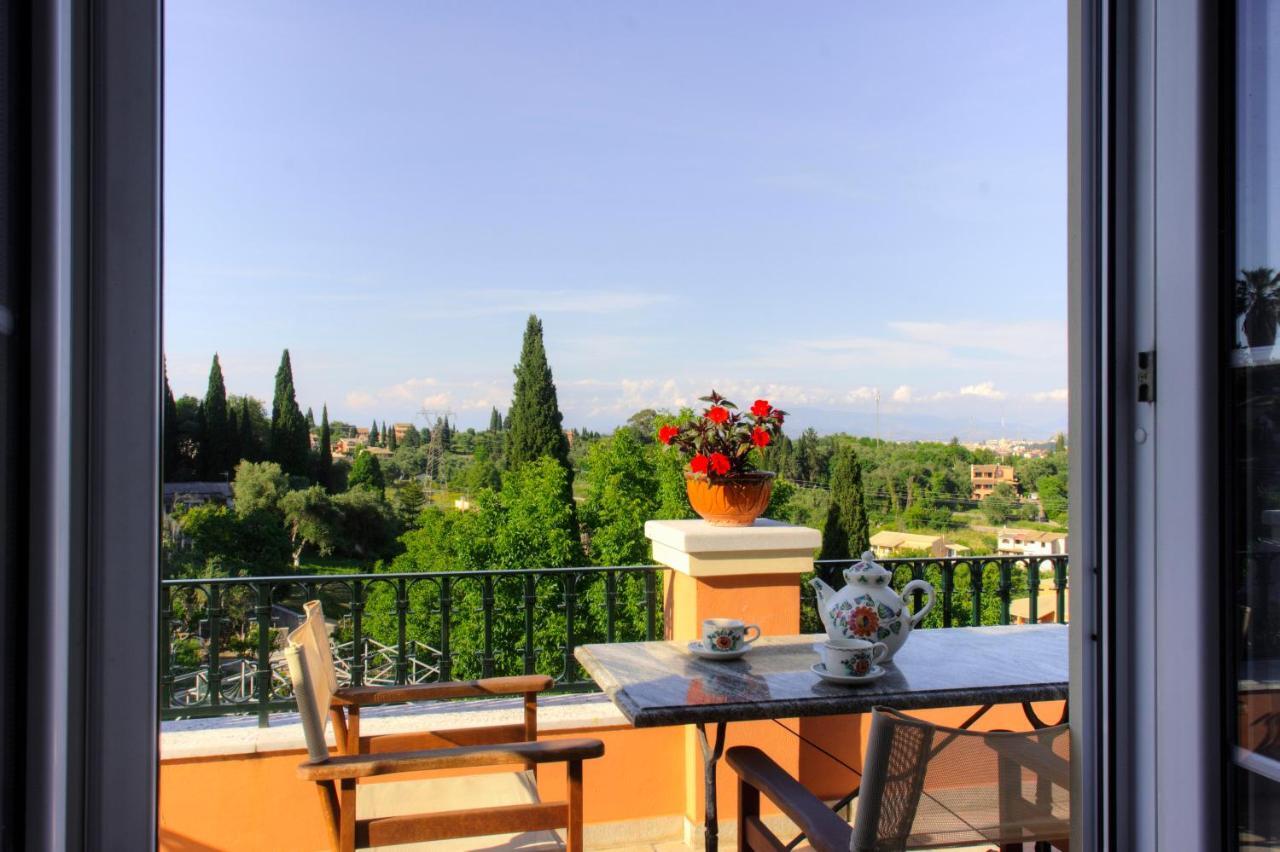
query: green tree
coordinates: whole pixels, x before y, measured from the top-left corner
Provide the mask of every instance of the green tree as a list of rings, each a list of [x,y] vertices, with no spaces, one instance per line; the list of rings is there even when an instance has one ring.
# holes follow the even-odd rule
[[[394,424],[391,429],[385,431],[386,443],[386,447],[393,452],[397,449],[398,445]]]
[[[201,477],[207,480],[221,479],[233,468],[235,460],[230,458],[231,442],[229,431],[226,391],[219,358],[215,352],[210,369],[206,394],[201,407],[203,431],[201,446]]]
[[[982,500],[980,507],[982,512],[989,522],[994,525],[1003,525],[1016,516],[1019,507],[1017,493],[1011,485],[1005,482],[999,482],[993,488],[990,494]]]
[[[346,493],[335,496],[332,500],[339,517],[339,530],[334,549],[350,556],[366,560],[391,558],[395,556],[400,528],[392,508],[382,496],[366,488],[354,488]]]
[[[795,447],[796,461],[796,471],[800,481],[819,483],[826,481],[825,458],[820,446],[817,432],[812,428],[808,428],[802,434]]]
[[[422,440],[420,432],[413,424],[409,424],[404,434],[404,438],[401,444],[406,447],[413,449],[419,448],[422,444]]]
[[[569,446],[562,424],[563,418],[558,406],[557,392],[544,348],[542,322],[531,314],[527,323],[519,362],[514,369],[515,379],[509,431],[506,450],[508,468],[547,456],[554,459],[568,472],[568,484],[573,484],[568,460]]]
[[[324,557],[332,553],[338,536],[339,518],[331,499],[322,486],[315,485],[308,488],[288,492],[279,500],[279,507],[284,517],[284,523],[292,545],[292,563],[295,568],[299,566],[302,553],[308,546]]]
[[[261,402],[248,396],[240,398],[238,425],[240,432],[238,443],[239,456],[237,460],[262,461],[262,449],[263,445],[260,435],[269,432],[270,426],[263,411]],[[235,398],[231,397],[233,404]]]
[[[163,441],[163,481],[178,481],[182,460],[180,451],[178,414],[176,402],[168,379],[166,363],[163,369],[164,381]]]
[[[864,500],[861,465],[853,445],[843,444],[836,450],[831,467],[831,501],[823,531],[821,559],[845,559],[860,556],[869,546],[869,524]]]
[[[310,439],[306,422],[297,402],[289,351],[285,349],[276,374],[270,433],[270,456],[286,474],[305,476],[309,473],[310,459]]]
[[[375,419],[371,425],[368,440],[370,446],[375,446],[379,444],[380,438],[377,421]]]
[[[395,507],[402,524],[407,527],[413,525],[421,514],[426,502],[424,491],[418,479],[410,478],[395,489]]]
[[[353,490],[362,489],[374,492],[381,500],[385,489],[385,481],[381,465],[377,457],[366,450],[361,450],[355,458],[351,472],[348,477],[348,487]]]
[[[577,526],[576,505],[573,496],[573,470],[569,458],[569,445],[563,426],[563,418],[558,405],[557,392],[544,347],[542,322],[535,316],[530,314],[523,339],[520,360],[514,369],[515,381],[511,411],[511,422],[506,435],[505,462],[509,470],[516,470],[519,466],[545,457],[553,459],[565,471],[561,496],[576,534]]]
[[[322,406],[322,416],[320,428],[318,456],[315,478],[326,490],[332,490],[331,482],[333,461],[332,457],[330,424],[327,412],[327,402]]]
[[[311,407],[308,407],[305,417],[305,421],[309,432],[314,432],[316,428],[317,424]]]
[[[1066,476],[1054,474],[1042,476],[1035,485],[1042,506],[1046,514],[1050,519],[1060,523],[1065,523],[1068,516],[1068,493]]]
[[[180,527],[191,543],[191,566],[202,576],[229,576],[250,575],[265,576],[282,573],[289,564],[291,553],[289,540],[275,511],[259,510],[241,514],[238,505],[235,514],[223,507],[207,504],[192,509],[181,517]]]
[[[236,468],[234,481],[232,485],[236,513],[241,519],[260,511],[275,511],[281,499],[288,490],[289,485],[288,476],[282,471],[281,466],[274,462],[242,462]]]
[[[500,432],[503,428],[503,423],[502,416],[496,407],[492,407],[491,412],[488,429],[489,432]]]
[[[652,519],[657,511],[658,475],[652,458],[632,428],[623,426],[611,437],[595,443],[589,449],[586,462],[587,496],[583,506],[582,520],[589,537],[592,563],[598,565],[621,565],[644,564],[649,558],[649,543],[643,531],[645,521]]]

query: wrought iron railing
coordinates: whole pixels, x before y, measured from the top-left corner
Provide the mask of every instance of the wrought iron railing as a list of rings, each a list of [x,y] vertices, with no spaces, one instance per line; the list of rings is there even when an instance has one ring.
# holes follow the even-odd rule
[[[653,640],[663,633],[658,584],[661,565],[443,572],[172,579],[161,581],[160,710],[164,719],[254,712],[263,726],[271,712],[295,709],[283,654],[283,635],[300,621],[304,601],[320,598],[332,623],[336,667],[342,684],[386,685],[529,673],[550,674],[563,690],[592,688],[573,658],[574,647],[583,643]],[[894,570],[896,586],[919,577],[933,581],[939,600],[924,627],[1009,623],[1011,601],[1030,594],[1030,621],[1039,621],[1038,596],[1047,586],[1056,592],[1055,620],[1064,621],[1067,556],[884,559],[882,563]],[[800,588],[803,630],[821,630],[807,583]],[[815,570],[835,588],[844,584],[840,572],[850,561],[818,561]]]

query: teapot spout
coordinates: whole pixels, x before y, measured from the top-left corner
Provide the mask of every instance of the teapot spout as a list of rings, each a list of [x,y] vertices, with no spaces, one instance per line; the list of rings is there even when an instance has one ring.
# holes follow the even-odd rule
[[[835,594],[835,590],[820,578],[815,576],[809,580],[811,586],[815,589],[818,601],[820,604],[825,602],[829,597]]]

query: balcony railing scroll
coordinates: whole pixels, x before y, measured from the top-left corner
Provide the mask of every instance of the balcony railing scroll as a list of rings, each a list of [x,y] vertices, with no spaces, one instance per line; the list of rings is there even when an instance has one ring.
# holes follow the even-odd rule
[[[303,602],[320,599],[330,623],[339,680],[345,685],[392,685],[532,673],[551,675],[563,691],[593,688],[572,655],[577,644],[655,640],[663,636],[659,565],[442,572],[171,579],[162,581],[160,603],[160,711],[165,719],[253,713],[265,727],[270,713],[295,709],[283,651],[284,635],[301,621]],[[924,627],[1010,623],[1010,603],[1029,594],[1030,622],[1040,621],[1039,595],[1048,588],[1056,593],[1055,620],[1065,621],[1066,555],[1036,557],[911,558],[881,560],[895,572],[895,586],[923,577],[935,584],[938,600]],[[802,630],[821,630],[806,579],[801,578]],[[844,584],[840,573],[851,561],[817,561],[815,570],[837,589]]]

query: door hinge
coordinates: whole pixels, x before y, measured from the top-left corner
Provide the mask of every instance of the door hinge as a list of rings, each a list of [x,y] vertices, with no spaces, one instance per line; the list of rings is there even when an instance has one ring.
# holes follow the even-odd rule
[[[1139,402],[1155,403],[1156,395],[1156,354],[1154,350],[1138,352],[1137,382],[1137,398]]]

